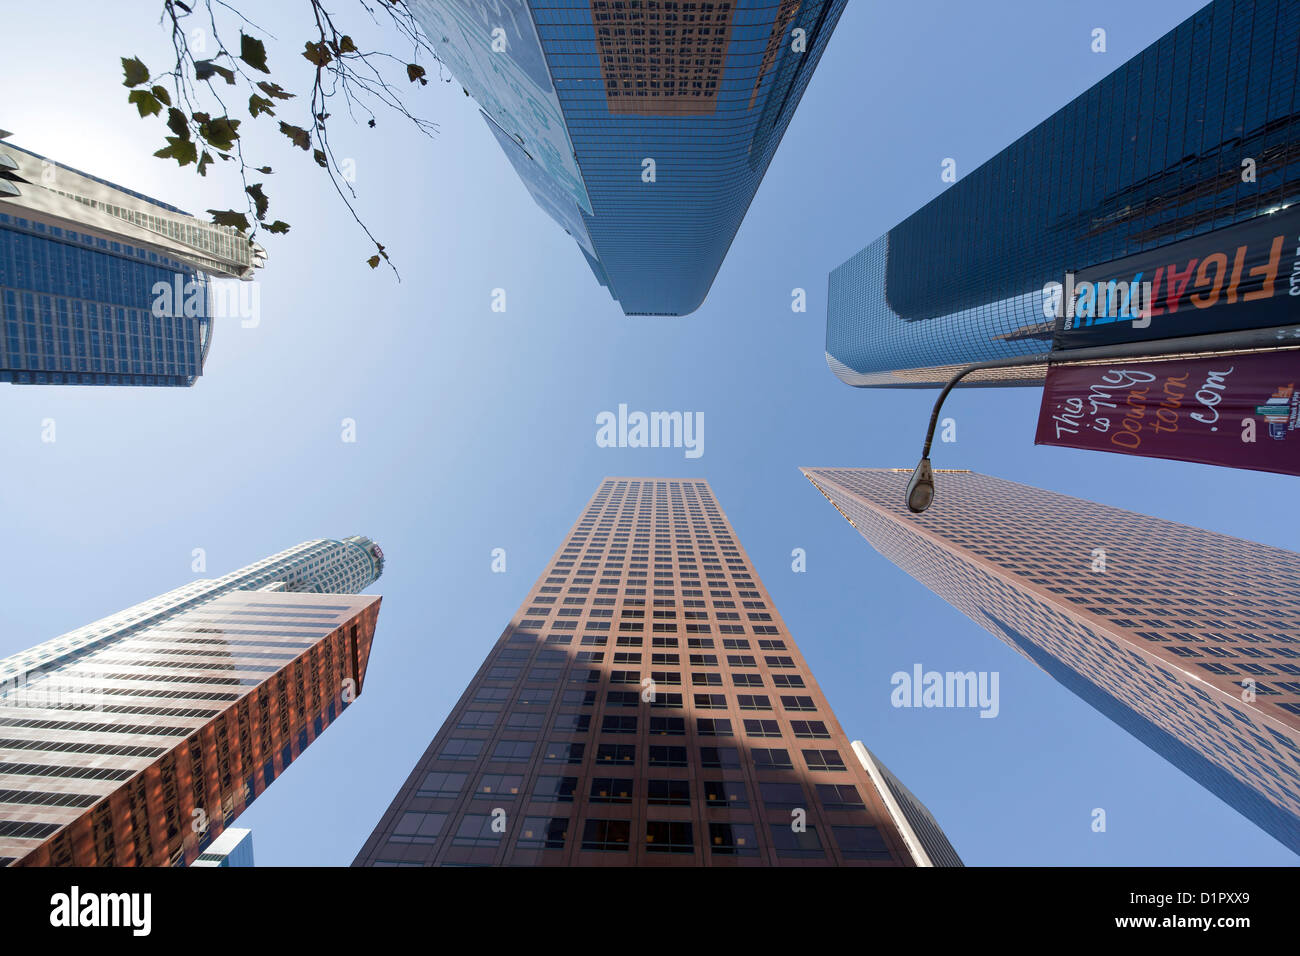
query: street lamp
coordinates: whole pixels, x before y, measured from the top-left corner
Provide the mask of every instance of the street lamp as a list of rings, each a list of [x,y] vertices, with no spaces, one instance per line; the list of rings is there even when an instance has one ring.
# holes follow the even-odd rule
[[[906,498],[908,509],[914,513],[921,513],[928,509],[934,497],[934,478],[929,456],[934,434],[942,407],[949,393],[962,378],[975,371],[993,368],[1013,367],[1047,363],[1051,352],[1016,357],[1008,359],[992,360],[970,365],[957,372],[945,385],[934,404],[923,448],[921,459],[908,482]]]
[[[907,485],[906,501],[909,511],[920,514],[929,508],[935,496],[934,475],[929,458],[935,430],[943,404],[955,385],[968,374],[982,370],[1054,363],[1059,364],[1121,358],[1151,358],[1163,356],[1295,348],[1300,345],[1300,325],[1244,330],[1164,340],[1135,342],[1115,345],[1043,352],[976,363],[959,370],[942,389],[934,404],[920,460]]]

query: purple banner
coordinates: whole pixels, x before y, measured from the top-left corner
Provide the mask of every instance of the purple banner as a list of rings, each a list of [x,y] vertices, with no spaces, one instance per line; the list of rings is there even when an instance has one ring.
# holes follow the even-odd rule
[[[1212,358],[1184,359],[1106,365],[1051,365],[1047,374],[1035,443],[1201,463],[1300,476],[1300,350],[1277,350]]]

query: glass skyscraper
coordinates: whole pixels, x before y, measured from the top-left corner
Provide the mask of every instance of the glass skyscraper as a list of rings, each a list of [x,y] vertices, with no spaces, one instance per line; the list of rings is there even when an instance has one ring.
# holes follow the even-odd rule
[[[201,375],[213,334],[213,318],[237,314],[247,292],[213,280],[249,279],[266,258],[263,250],[230,228],[203,222],[176,208],[60,164],[14,145],[0,132],[0,382],[23,384],[190,386]]]
[[[383,552],[367,537],[307,542],[216,580],[199,580],[0,661],[0,865],[182,865],[194,862],[228,826],[361,693],[381,598],[358,593],[383,573]]]
[[[597,278],[629,314],[684,315],[702,304],[847,0],[543,0],[412,0],[411,6],[454,77],[477,102],[515,168],[539,204],[577,240]]]
[[[830,274],[826,356],[831,370],[854,386],[933,386],[967,363],[1048,351],[1054,322],[1044,316],[1044,285],[1084,269],[1278,211],[1300,200],[1300,104],[1296,92],[1300,42],[1300,5],[1290,0],[1215,0],[847,261]],[[1039,384],[1046,370],[1042,365],[972,373],[963,384]],[[1242,167],[1247,159],[1254,161],[1252,181]]]
[[[524,865],[628,866],[633,865],[962,865],[941,831],[914,797],[900,801],[865,749],[850,743],[705,481],[609,478],[597,491],[353,862],[359,866]]]
[[[909,512],[904,501],[909,470],[816,468],[803,473],[876,550],[1292,850],[1300,854],[1300,594],[1300,554],[971,472],[941,473],[942,495],[923,515]]]

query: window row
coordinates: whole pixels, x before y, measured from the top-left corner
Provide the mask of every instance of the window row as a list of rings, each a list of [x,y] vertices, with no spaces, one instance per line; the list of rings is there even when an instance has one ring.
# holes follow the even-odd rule
[[[537,745],[533,740],[501,740],[496,743],[487,759],[496,762],[529,762]],[[683,746],[651,745],[646,747],[647,765],[653,767],[685,767],[690,765],[688,748]],[[489,741],[465,738],[453,738],[448,740],[438,755],[438,760],[478,760]],[[847,770],[844,760],[835,749],[802,749],[800,754],[808,770],[839,772]],[[783,748],[755,748],[748,748],[749,759],[757,769],[794,769],[791,753]],[[742,766],[740,750],[734,747],[699,747],[699,763],[706,768],[738,768]],[[636,744],[598,744],[594,757],[598,764],[631,764],[636,762]],[[547,744],[545,760],[549,762],[581,762],[585,752],[583,744],[568,742]]]
[[[452,834],[446,832],[449,813],[407,812],[400,818],[388,841],[392,844],[436,844],[441,840],[454,847],[497,848],[509,829],[508,822],[502,814],[465,814]],[[769,823],[767,831],[778,858],[825,858],[825,847],[816,825],[798,826],[786,823]],[[831,826],[834,842],[843,857],[850,860],[888,860],[893,859],[878,828],[867,826]],[[693,853],[704,848],[696,845],[694,823],[683,821],[648,821],[639,842],[647,852]],[[538,816],[524,818],[515,842],[516,848],[528,850],[563,850],[569,842],[570,820],[563,818]],[[618,819],[588,819],[582,824],[579,848],[583,851],[628,852],[632,847],[632,822]],[[757,855],[760,851],[756,826],[746,823],[709,823],[706,844],[710,852],[722,855]]]
[[[640,725],[636,715],[605,714],[597,728],[602,734],[637,734],[643,725],[651,736],[684,736],[687,732],[687,717],[651,716],[646,724]],[[749,737],[783,737],[784,733],[776,719],[746,718],[740,722],[743,735]],[[592,716],[588,714],[562,713],[556,716],[551,726],[553,730],[571,733],[586,733],[592,729]],[[697,736],[737,736],[730,718],[701,718],[695,718],[695,732]],[[513,712],[505,719],[505,730],[539,730],[544,726],[546,714],[539,712]],[[485,729],[493,727],[499,718],[499,712],[486,710],[468,710],[457,723],[457,729]],[[791,731],[796,738],[830,739],[831,735],[825,722],[818,720],[791,720]],[[611,702],[610,706],[637,707],[641,698],[633,692],[631,701]],[[707,707],[696,701],[697,708]],[[717,706],[725,708],[725,703]]]
[[[530,799],[535,802],[571,803],[583,791],[591,802],[630,804],[634,800],[635,778],[602,776],[593,777],[585,787],[580,787],[580,777],[555,774],[542,774],[534,782]],[[746,785],[743,781],[714,779],[699,783],[701,799],[707,807],[719,809],[743,809],[750,806]],[[758,801],[763,807],[784,809],[808,807],[809,798],[802,784],[796,782],[762,781],[758,787]],[[479,777],[471,792],[474,799],[512,800],[522,794],[525,778],[523,774],[485,773]],[[415,795],[422,798],[447,799],[459,797],[465,790],[470,774],[456,771],[431,771],[426,774]],[[688,779],[646,779],[645,784],[646,802],[651,805],[692,806],[691,783]],[[825,810],[848,811],[865,809],[865,804],[855,785],[846,783],[814,784],[814,798]]]

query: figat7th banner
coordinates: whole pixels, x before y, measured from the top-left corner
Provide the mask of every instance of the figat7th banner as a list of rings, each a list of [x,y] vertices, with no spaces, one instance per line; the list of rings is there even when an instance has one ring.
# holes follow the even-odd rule
[[[1300,204],[1257,216],[1250,220],[1067,275],[1061,295],[1053,348],[1063,350],[1296,324],[1300,298]]]
[[[1117,364],[1051,365],[1047,373],[1035,443],[1201,463],[1300,476],[1300,349],[1237,354],[1230,356]]]

